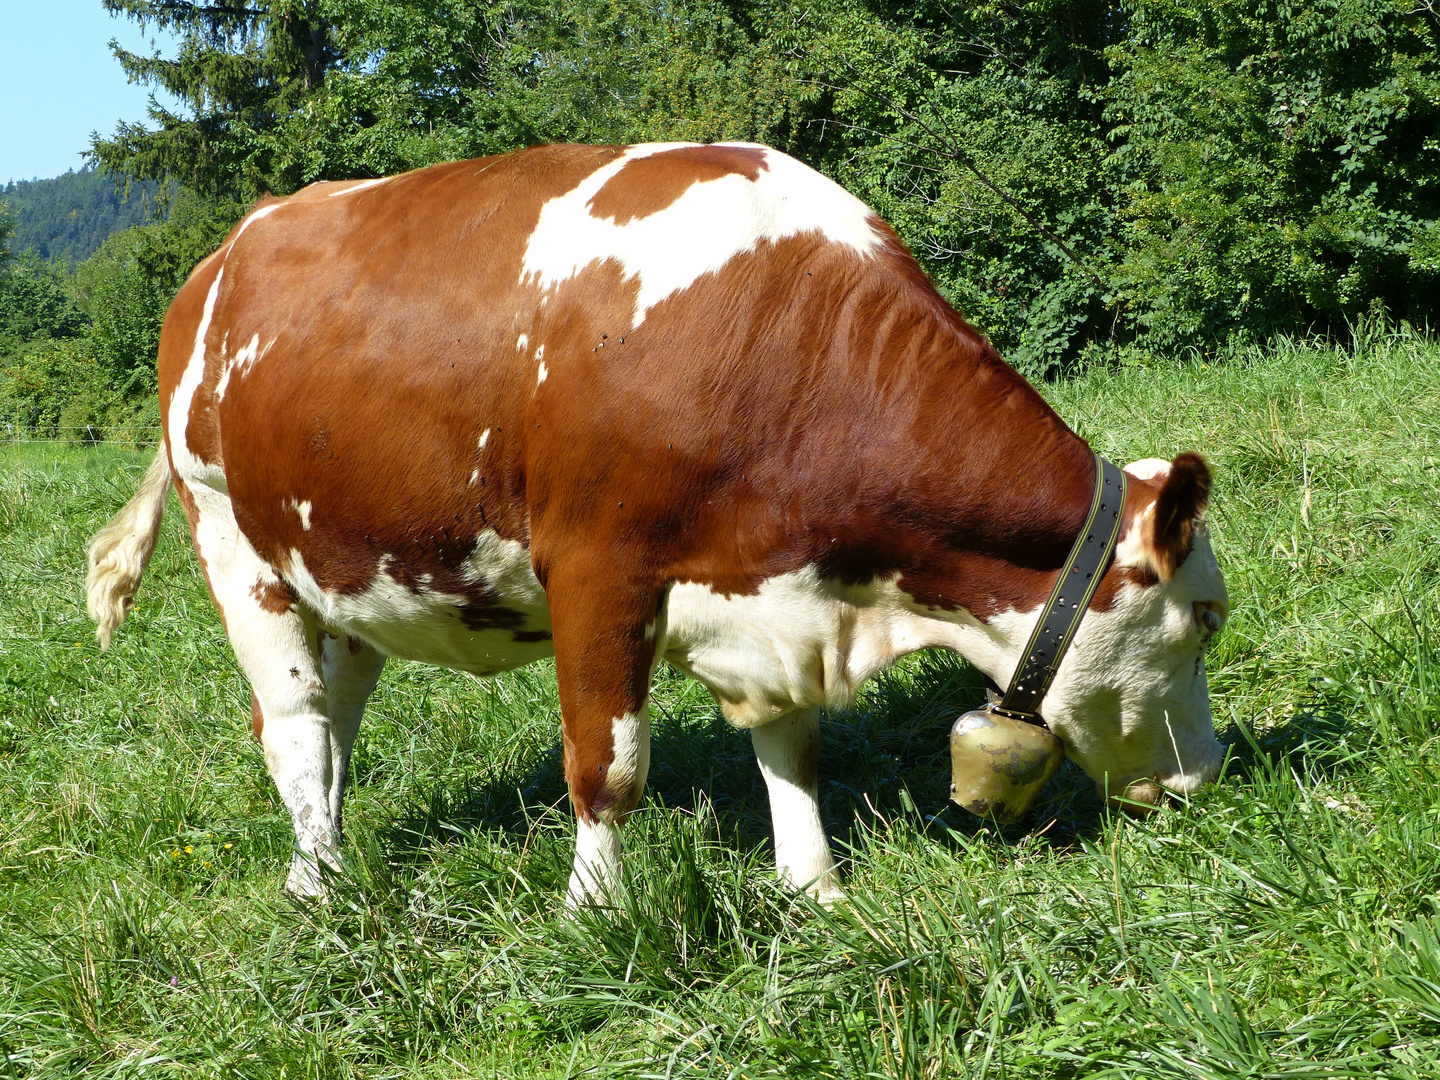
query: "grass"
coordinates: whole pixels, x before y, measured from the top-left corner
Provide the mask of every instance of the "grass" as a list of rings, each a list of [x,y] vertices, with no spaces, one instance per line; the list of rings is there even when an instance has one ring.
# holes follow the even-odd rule
[[[746,735],[726,727],[703,690],[666,671],[656,687],[651,794],[627,830],[631,899],[621,911],[561,917],[573,828],[564,799],[553,674],[544,664],[486,683],[419,665],[392,664],[374,699],[357,748],[345,871],[325,906],[282,899],[290,827],[248,730],[248,693],[209,602],[174,505],[136,610],[109,654],[97,653],[81,596],[84,542],[132,494],[147,456],[110,447],[0,446],[0,1076],[462,1077],[467,1076],[1215,1077],[1434,1076],[1440,1048],[1440,627],[1431,614],[1440,600],[1440,345],[1415,334],[1371,330],[1352,351],[1285,343],[1210,365],[1097,371],[1046,389],[1060,411],[1116,461],[1201,448],[1218,470],[1212,530],[1235,610],[1209,657],[1217,722],[1233,750],[1223,781],[1147,822],[1109,817],[1077,770],[1065,765],[1025,827],[999,832],[946,805],[945,729],[980,694],[978,677],[957,659],[921,654],[871,684],[853,710],[825,720],[824,811],[844,856],[851,903],[827,913],[773,886],[766,801]]]

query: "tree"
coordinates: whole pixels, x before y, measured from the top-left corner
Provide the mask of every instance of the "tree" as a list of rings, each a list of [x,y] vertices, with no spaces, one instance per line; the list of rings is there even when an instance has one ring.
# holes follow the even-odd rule
[[[148,220],[160,193],[151,183],[132,183],[117,191],[116,178],[88,168],[47,179],[11,182],[0,186],[0,197],[9,203],[16,224],[11,247],[18,252],[32,247],[43,259],[62,258],[74,263],[90,256],[109,234]]]
[[[247,201],[263,191],[290,191],[302,181],[305,169],[285,126],[310,105],[336,59],[331,27],[314,0],[236,0],[220,3],[174,0],[102,0],[107,11],[176,33],[182,42],[176,59],[142,55],[111,45],[129,79],[167,90],[191,110],[190,117],[167,111],[152,96],[150,114],[157,127],[125,123],[111,139],[96,141],[90,155],[102,168],[124,175],[156,180],[175,178],[205,194],[234,196]]]
[[[0,277],[3,277],[11,255],[9,248],[9,242],[15,232],[15,224],[6,201],[0,199]]]
[[[1376,303],[1419,323],[1440,316],[1440,21],[1433,4],[1393,0],[986,0],[961,6],[942,0],[398,0],[104,0],[110,10],[178,31],[183,43],[175,60],[118,53],[129,74],[178,95],[189,115],[154,112],[155,128],[133,125],[94,145],[94,158],[121,175],[178,179],[202,192],[245,201],[265,190],[284,194],[311,180],[380,175],[537,142],[752,139],[787,149],[842,183],[891,221],[944,291],[1029,375],[1050,373],[1085,356],[1213,348],[1282,331],[1345,332],[1347,321]]]

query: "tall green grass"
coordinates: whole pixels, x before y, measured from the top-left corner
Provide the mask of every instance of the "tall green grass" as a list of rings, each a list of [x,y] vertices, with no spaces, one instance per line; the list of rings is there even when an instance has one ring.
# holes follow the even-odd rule
[[[84,541],[134,490],[146,456],[109,447],[8,446],[0,460],[0,1076],[477,1076],[1202,1077],[1434,1076],[1440,1048],[1440,626],[1434,614],[1440,595],[1440,346],[1418,335],[1369,328],[1353,351],[1286,343],[1215,364],[1097,371],[1045,390],[1074,426],[1117,461],[1200,448],[1217,467],[1211,529],[1235,608],[1209,659],[1217,721],[1232,750],[1223,781],[1145,822],[1109,817],[1083,776],[1067,764],[1024,827],[999,832],[946,805],[946,727],[982,693],[977,675],[951,656],[921,654],[871,683],[854,709],[825,720],[824,811],[844,859],[850,903],[827,912],[772,885],[765,797],[746,734],[727,728],[702,690],[667,671],[657,681],[650,795],[627,829],[630,895],[616,911],[561,915],[574,828],[565,801],[553,673],[544,664],[486,683],[434,669],[394,663],[382,680],[357,746],[345,868],[323,906],[282,899],[290,827],[248,730],[248,696],[173,512],[134,613],[108,655],[96,651],[81,597]]]

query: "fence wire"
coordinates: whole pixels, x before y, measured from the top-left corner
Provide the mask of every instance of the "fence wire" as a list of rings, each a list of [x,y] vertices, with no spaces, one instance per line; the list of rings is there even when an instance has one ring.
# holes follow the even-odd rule
[[[139,446],[153,446],[158,444],[163,430],[158,424],[134,427],[119,425],[113,428],[108,428],[85,425],[35,429],[13,424],[5,424],[0,436],[0,445],[49,444],[72,445],[94,445],[117,441],[116,437],[128,444]]]

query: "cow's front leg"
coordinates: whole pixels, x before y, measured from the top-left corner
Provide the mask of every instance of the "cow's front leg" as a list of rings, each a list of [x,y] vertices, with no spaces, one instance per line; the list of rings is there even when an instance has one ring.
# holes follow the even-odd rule
[[[552,611],[557,678],[562,713],[565,773],[577,822],[576,853],[566,901],[572,908],[588,902],[614,903],[622,887],[620,827],[641,799],[649,766],[648,691],[656,654],[654,623],[658,600],[645,593],[618,594],[598,589],[593,578],[571,594],[558,585],[553,574],[548,589]]]
[[[822,824],[818,800],[818,762],[820,749],[819,708],[811,707],[794,711],[752,730],[752,739],[758,762],[769,791],[778,877],[796,890],[803,888],[826,904],[842,898],[836,868]]]

